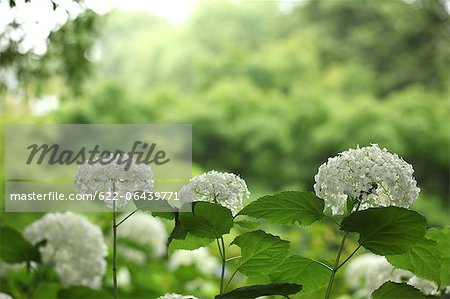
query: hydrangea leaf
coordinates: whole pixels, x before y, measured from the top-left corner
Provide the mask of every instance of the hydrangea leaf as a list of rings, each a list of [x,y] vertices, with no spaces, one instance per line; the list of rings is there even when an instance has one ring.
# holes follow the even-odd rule
[[[285,191],[273,195],[269,195],[262,197],[246,206],[238,215],[246,215],[257,218],[262,218],[275,224],[288,225],[294,224],[296,221],[300,224],[304,225],[308,225],[324,217],[323,211],[325,203],[312,192],[289,191]]]
[[[37,246],[34,246],[24,239],[22,235],[17,231],[10,227],[1,225],[0,228],[0,257],[4,262],[9,263],[17,263],[34,261],[38,262],[41,260],[39,251]]]
[[[233,223],[243,228],[249,229],[252,230],[257,228],[259,224],[259,223],[253,221],[245,220],[238,220],[240,221],[236,221]]]
[[[213,239],[220,238],[223,234],[228,234],[233,225],[233,218],[230,210],[218,204],[206,202],[197,202],[193,204],[192,212],[186,212],[180,213],[179,220],[184,227],[186,231],[199,237]]]
[[[403,283],[386,282],[379,288],[373,292],[372,297],[374,299],[397,298],[421,299],[424,299],[424,295],[417,289],[407,284]]]
[[[281,239],[280,237],[269,234],[261,230],[249,232],[235,238],[231,244],[235,244],[241,248],[241,256],[240,263],[238,267],[239,271],[249,276],[252,275],[259,275],[262,273],[269,273],[284,261],[288,253],[289,247],[289,242]]]
[[[185,239],[179,240],[178,239],[174,239],[170,242],[169,246],[168,251],[169,254],[173,253],[174,250],[182,249],[189,250],[193,250],[202,247],[208,246],[212,241],[211,239],[207,238],[202,238],[197,236],[190,233],[188,233],[185,237]]]
[[[312,291],[320,288],[326,286],[330,278],[331,272],[315,261],[311,259],[298,256],[290,256],[274,270],[270,276],[272,282],[283,282],[300,283],[303,287],[303,291],[306,292]]]
[[[251,299],[258,298],[262,296],[279,295],[285,296],[297,293],[302,290],[302,286],[297,284],[283,283],[278,284],[256,285],[241,287],[220,295],[216,296],[215,299]]]
[[[450,267],[447,265],[450,265],[450,226],[446,226],[442,228],[435,228],[431,229],[426,232],[426,237],[436,242],[439,251],[441,256],[440,275],[440,279],[441,285],[450,285]]]
[[[358,241],[360,245],[378,255],[388,255],[401,254],[406,252],[414,245],[423,239],[426,229],[426,221],[424,217],[417,212],[397,207],[392,207],[371,208],[364,210],[355,212],[344,218],[341,224],[342,230],[349,232],[358,232],[360,236]]]
[[[440,283],[440,272],[436,269],[440,269],[442,264],[441,255],[436,242],[432,240],[424,239],[413,246],[405,253],[398,255],[385,256],[389,262],[389,263],[398,268],[413,272],[416,276]]]

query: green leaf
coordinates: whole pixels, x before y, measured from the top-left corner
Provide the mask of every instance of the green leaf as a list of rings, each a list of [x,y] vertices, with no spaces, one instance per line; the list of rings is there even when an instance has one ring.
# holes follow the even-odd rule
[[[19,232],[7,226],[0,226],[0,257],[4,262],[9,263],[13,263],[28,262],[33,261],[40,262],[40,254],[38,248],[33,246],[27,241],[23,237]]]
[[[281,295],[285,296],[297,293],[302,290],[302,286],[297,284],[282,283],[282,284],[257,285],[241,287],[215,297],[217,299],[226,299],[224,298],[233,299],[252,299],[257,298],[262,296],[277,295]]]
[[[256,231],[249,232],[235,238],[231,244],[235,244],[241,248],[241,255],[240,264],[238,267],[239,271],[247,275],[259,275],[263,273],[267,274],[279,265],[286,258],[289,248],[289,242],[281,239],[277,236],[266,233],[260,229]]]
[[[295,224],[296,220],[299,224],[308,225],[324,217],[323,211],[324,207],[324,203],[322,199],[318,198],[314,193],[310,192],[289,191],[285,191],[275,194],[262,197],[246,206],[238,215],[247,215],[253,217],[266,219],[268,221],[276,224],[287,225]]]
[[[290,256],[276,268],[270,276],[272,282],[281,282],[300,283],[303,287],[303,291],[307,292],[315,290],[327,285],[331,274],[330,270],[327,269],[315,261],[311,259],[298,256]]]
[[[418,290],[408,284],[402,283],[386,282],[379,288],[373,292],[372,297],[374,299],[379,299],[394,298],[401,299],[405,298],[412,299],[423,299],[424,295]]]
[[[193,250],[201,247],[205,247],[209,245],[212,241],[211,239],[207,238],[202,238],[194,235],[190,233],[188,233],[185,238],[185,239],[180,240],[178,239],[174,239],[170,242],[168,251],[170,255],[175,250],[182,249],[189,250]]]
[[[258,227],[259,223],[247,220],[238,220],[240,221],[236,221],[233,223],[243,228],[250,229],[254,229]]]
[[[186,228],[180,221],[179,213],[175,211],[174,215],[175,225],[168,239],[168,243],[170,244],[173,240],[177,239],[178,240],[184,240],[186,237],[188,232]]]
[[[395,267],[413,272],[416,276],[440,283],[440,272],[436,270],[439,270],[442,264],[440,252],[435,241],[426,239],[424,239],[411,247],[409,251],[400,255],[396,255],[386,256],[387,260]]]
[[[188,232],[199,237],[214,239],[220,238],[223,234],[228,234],[233,226],[233,217],[230,210],[218,204],[206,202],[197,202],[193,204],[193,211],[181,213],[179,218],[180,222]]]
[[[392,207],[371,208],[364,210],[355,212],[344,218],[341,224],[341,229],[350,232],[356,232],[360,234],[358,242],[365,248],[379,255],[387,255],[400,254],[408,251],[414,245],[423,239],[427,225],[424,217],[417,212],[397,207]]]
[[[450,267],[447,265],[450,265],[450,226],[446,226],[442,228],[435,228],[431,229],[426,232],[426,237],[436,242],[440,255],[441,259],[440,264],[441,262],[440,269],[440,279],[441,285],[450,285]]]

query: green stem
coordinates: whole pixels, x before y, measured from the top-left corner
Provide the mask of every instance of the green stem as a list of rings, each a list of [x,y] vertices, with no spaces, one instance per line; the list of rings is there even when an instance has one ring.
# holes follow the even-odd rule
[[[340,258],[344,247],[345,241],[348,235],[348,233],[347,231],[344,235],[344,236],[339,247],[335,262],[333,267],[329,282],[325,298],[328,299],[330,298],[332,288],[336,272],[337,272],[338,267]]]
[[[329,282],[325,298],[329,299],[331,294],[333,284],[336,273],[341,266],[351,258],[354,253],[358,250],[360,246],[358,246],[354,252],[340,265],[339,266],[339,262],[343,249],[344,249],[344,245],[349,232],[346,232],[344,235],[340,245],[338,251],[332,271]],[[354,212],[358,211],[362,201],[358,201],[358,203],[356,207]]]
[[[358,245],[358,246],[346,259],[335,269],[337,270],[343,266],[358,250],[361,246],[361,245],[362,244]]]
[[[225,272],[226,258],[225,244],[224,243],[223,237],[221,237],[220,240],[221,240],[222,250],[223,255],[222,256],[222,267],[221,272],[220,289],[220,293],[221,295],[224,291],[224,276]]]
[[[125,221],[134,214],[140,210],[138,209],[136,209],[128,215],[118,223],[116,224],[116,228],[117,227]]]
[[[115,201],[113,201],[113,252],[113,279],[114,295],[114,299],[118,299],[119,298],[118,294],[117,275],[117,233],[116,216]]]
[[[226,290],[234,277],[237,273],[239,268],[236,268],[236,269],[232,274],[229,279],[225,287],[225,291]]]
[[[311,260],[312,260],[324,267],[328,270],[330,271],[334,271],[332,270],[334,269],[324,263],[318,260],[311,258]]]

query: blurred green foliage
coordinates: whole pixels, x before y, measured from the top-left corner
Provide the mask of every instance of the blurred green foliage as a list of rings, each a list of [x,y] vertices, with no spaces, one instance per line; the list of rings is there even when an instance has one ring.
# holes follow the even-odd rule
[[[365,1],[358,5],[352,1],[311,1],[300,4],[290,13],[281,13],[274,1],[248,2],[206,2],[200,5],[184,25],[177,26],[147,15],[114,13],[109,15],[101,39],[102,57],[88,93],[82,98],[65,105],[52,116],[56,122],[77,123],[133,123],[166,122],[193,123],[193,159],[205,169],[216,168],[235,172],[271,191],[290,187],[311,189],[316,168],[328,158],[350,147],[377,143],[400,155],[414,166],[420,186],[429,193],[442,197],[447,202],[449,185],[448,82],[449,49],[448,42],[449,15],[440,1],[416,1],[410,4],[402,1]]]
[[[282,190],[311,190],[317,168],[329,157],[349,148],[376,143],[398,154],[414,166],[418,183],[423,191],[414,207],[425,214],[431,225],[449,224],[449,91],[450,29],[449,14],[441,0],[300,1],[294,8],[280,11],[275,1],[202,1],[184,24],[176,25],[149,14],[114,12],[103,18],[84,19],[71,23],[51,36],[48,54],[32,66],[22,62],[30,59],[13,52],[1,56],[1,67],[13,63],[23,66],[24,77],[20,80],[26,96],[55,91],[64,99],[57,110],[43,117],[33,117],[27,103],[19,100],[21,94],[0,90],[1,123],[193,123],[193,160],[199,168],[225,170],[239,174],[248,181],[253,200],[260,196]],[[325,224],[318,224],[308,231],[298,227],[266,228],[292,241],[293,252],[332,261],[340,240],[338,232]],[[124,290],[124,295],[137,296],[142,292],[183,291],[183,283],[192,275],[190,268],[177,274],[183,279],[178,280],[161,270],[161,275],[137,268],[130,269],[138,282],[132,290]],[[102,52],[101,59],[93,64],[80,55],[95,41],[94,27],[100,21],[98,44]],[[41,215],[21,214],[3,214],[0,222],[13,223],[20,229]],[[344,282],[338,277],[334,294],[347,292]],[[91,215],[99,223],[104,223],[105,233],[109,220],[108,215]],[[348,255],[357,246],[350,240],[343,253]],[[151,261],[144,267],[160,269],[161,261]],[[322,289],[309,297],[324,296]],[[79,84],[84,80],[86,84],[82,94]],[[75,96],[67,97],[67,86]],[[39,81],[39,90],[35,91],[35,80]],[[158,289],[147,281],[155,281]]]

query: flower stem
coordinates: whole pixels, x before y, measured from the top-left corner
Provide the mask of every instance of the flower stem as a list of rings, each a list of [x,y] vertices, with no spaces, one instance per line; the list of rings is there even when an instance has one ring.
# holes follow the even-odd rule
[[[128,215],[123,219],[115,225],[117,227],[125,221],[134,214],[140,210],[138,209],[136,209]]]
[[[344,247],[345,241],[348,235],[348,233],[347,231],[344,235],[340,245],[338,251],[335,261],[330,278],[326,294],[325,298],[328,299],[330,298],[332,288],[336,272],[337,272],[339,264],[339,261]]]
[[[221,240],[222,252],[222,267],[221,272],[220,289],[220,293],[221,295],[224,291],[224,279],[226,260],[226,254],[224,241],[222,236],[220,239]],[[219,247],[220,249],[220,246]]]
[[[328,299],[330,298],[332,288],[334,280],[336,273],[341,266],[347,262],[360,247],[359,245],[352,254],[340,265],[339,266],[339,261],[343,250],[346,239],[349,233],[350,232],[346,232],[344,235],[340,245],[338,251],[332,271],[329,282],[325,298]],[[358,201],[358,203],[354,211],[352,212],[354,212],[358,211],[362,201]]]
[[[118,299],[119,298],[118,294],[117,275],[117,248],[117,232],[116,217],[115,202],[113,201],[113,251],[113,279],[114,295],[114,299]]]

